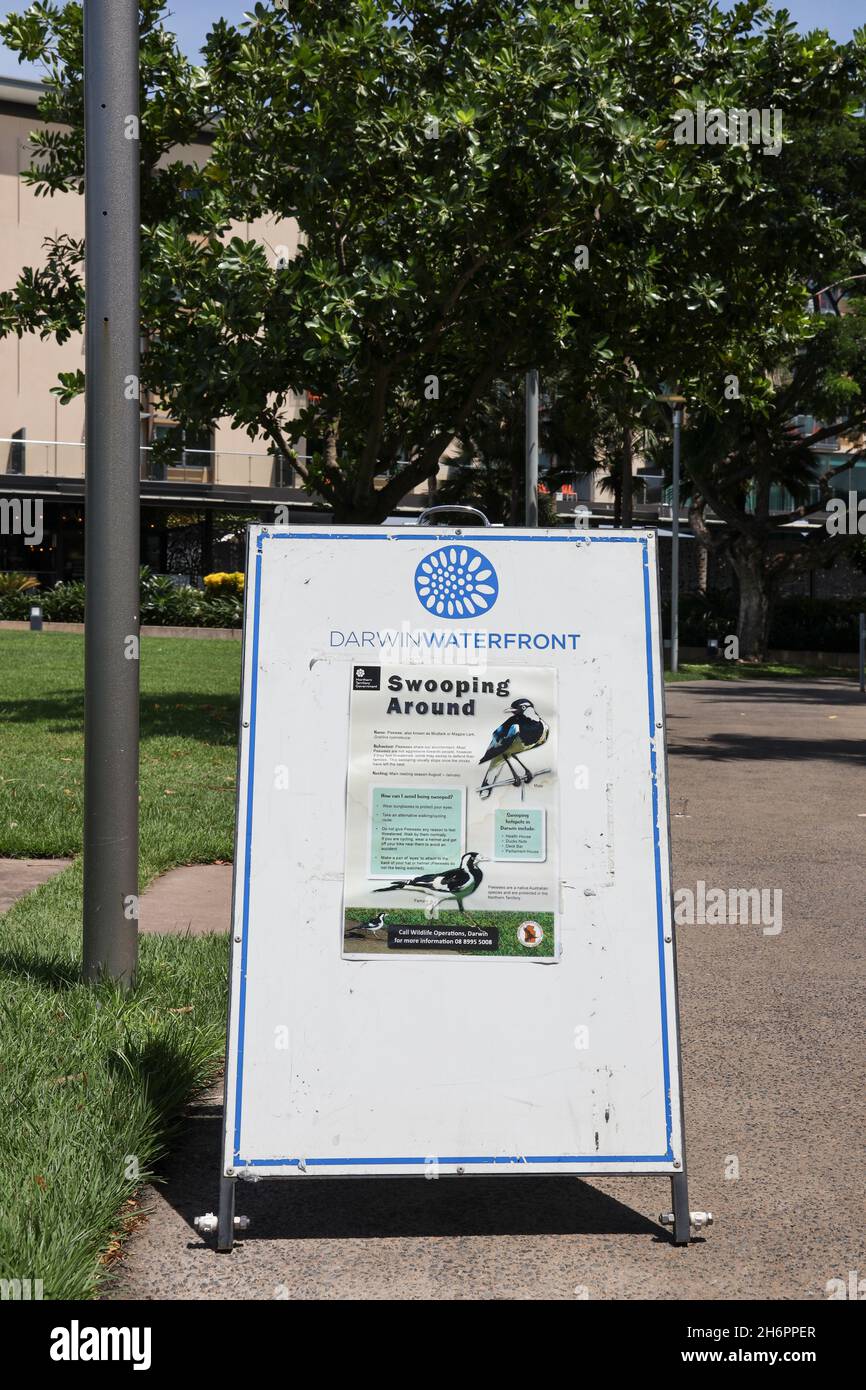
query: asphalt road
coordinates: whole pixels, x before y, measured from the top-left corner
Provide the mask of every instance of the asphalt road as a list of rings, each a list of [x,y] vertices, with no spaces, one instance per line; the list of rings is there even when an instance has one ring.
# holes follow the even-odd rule
[[[252,1217],[251,1230],[230,1255],[219,1255],[194,1232],[192,1217],[216,1207],[220,1116],[215,1096],[197,1105],[165,1171],[165,1184],[143,1196],[151,1213],[116,1266],[106,1297],[118,1299],[680,1299],[824,1299],[831,1279],[866,1278],[863,1137],[866,1126],[866,1053],[863,1042],[866,703],[850,682],[701,682],[670,687],[667,700],[675,887],[763,887],[783,890],[782,931],[766,935],[759,925],[678,927],[690,1205],[715,1213],[713,1230],[684,1249],[673,1247],[655,1219],[670,1200],[667,1179],[526,1177],[366,1180],[240,1186],[238,1210]]]

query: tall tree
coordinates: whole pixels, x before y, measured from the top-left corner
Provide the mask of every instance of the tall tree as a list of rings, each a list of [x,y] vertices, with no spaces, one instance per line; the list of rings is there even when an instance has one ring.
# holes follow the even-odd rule
[[[804,332],[778,354],[775,370],[751,384],[723,410],[697,410],[685,435],[683,446],[691,482],[690,518],[694,532],[704,546],[726,552],[737,577],[739,589],[738,633],[741,658],[765,658],[773,605],[780,582],[786,577],[835,560],[846,547],[833,528],[797,526],[825,509],[842,475],[866,455],[866,322],[861,303],[850,302],[845,316],[813,316],[809,336]],[[717,531],[707,524],[707,507],[726,525]],[[795,424],[794,416],[810,416],[814,422],[807,431]],[[839,453],[815,453],[816,446],[838,443]]]
[[[662,219],[649,230],[646,294],[613,301],[608,315],[605,362],[589,369],[579,343],[563,355],[575,401],[594,406],[596,451],[609,458],[616,445],[604,420],[637,425],[646,403],[667,381],[688,396],[693,433],[684,443],[683,459],[699,539],[711,540],[702,518],[708,503],[727,526],[719,543],[728,549],[740,586],[740,645],[744,656],[765,652],[773,596],[782,573],[817,562],[814,540],[788,525],[823,506],[832,488],[809,450],[825,438],[847,435],[857,449],[864,376],[858,321],[853,314],[834,326],[815,312],[816,291],[831,284],[856,290],[863,282],[866,221],[866,29],[849,44],[837,45],[823,32],[801,35],[785,13],[760,12],[751,28],[729,47],[707,42],[681,58],[677,84],[679,150],[692,201],[687,215],[667,243]],[[825,427],[807,442],[789,424],[796,414],[817,414]],[[783,487],[796,501],[789,513],[774,514]]]
[[[548,371],[567,347],[575,361],[594,363],[610,337],[619,362],[637,361],[632,346],[640,339],[644,380],[664,374],[675,301],[689,318],[678,347],[698,342],[704,321],[717,313],[718,252],[706,232],[719,199],[735,202],[735,188],[672,138],[672,119],[689,92],[712,90],[734,101],[764,53],[752,22],[768,12],[755,2],[724,13],[708,0],[611,0],[595,14],[566,0],[428,0],[408,5],[379,0],[294,0],[280,8],[256,3],[245,26],[215,22],[200,69],[184,60],[163,25],[164,5],[142,0],[143,319],[150,331],[141,380],[185,426],[202,425],[224,416],[287,453],[302,436],[322,441],[314,460],[298,464],[307,485],[345,519],[371,522],[386,516],[409,489],[433,475],[445,446],[462,433],[494,381],[519,379],[529,365]],[[80,4],[39,3],[0,24],[0,36],[27,60],[47,62],[49,78],[40,114],[66,128],[40,135],[30,181],[44,193],[81,186],[83,100]],[[0,297],[0,330],[69,336],[82,322],[82,246],[62,236],[49,243],[43,268],[24,270],[15,288]],[[296,219],[302,237],[297,257],[232,234],[232,222],[261,215]],[[209,158],[197,168],[181,154],[206,124],[213,135]],[[80,373],[70,373],[60,385],[67,397],[82,387]],[[304,410],[293,419],[293,401],[309,392]]]

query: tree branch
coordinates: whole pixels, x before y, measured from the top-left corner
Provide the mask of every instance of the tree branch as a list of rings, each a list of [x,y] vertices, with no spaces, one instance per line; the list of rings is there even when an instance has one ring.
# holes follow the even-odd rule
[[[376,473],[376,468],[379,457],[391,370],[381,362],[376,369],[369,421],[363,451],[358,466],[354,488],[356,495],[369,486]]]
[[[392,477],[378,495],[386,514],[395,507],[406,493],[435,472],[442,454],[454,438],[459,434],[478,398],[494,379],[496,366],[490,363],[477,373],[453,422],[453,427],[446,431],[438,431],[399,472]]]
[[[282,455],[292,461],[293,466],[300,475],[305,483],[309,483],[309,477],[305,466],[301,464],[299,457],[294,449],[288,442],[276,416],[271,411],[265,411],[260,418],[264,432],[272,441]]]

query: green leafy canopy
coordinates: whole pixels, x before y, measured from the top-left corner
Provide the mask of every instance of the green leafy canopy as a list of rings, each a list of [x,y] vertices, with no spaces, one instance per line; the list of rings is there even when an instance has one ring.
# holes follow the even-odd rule
[[[722,370],[735,356],[744,382],[759,382],[768,344],[804,331],[806,282],[851,270],[861,176],[846,181],[837,143],[828,154],[826,180],[815,165],[815,139],[833,129],[855,170],[858,95],[862,96],[862,45],[838,46],[822,33],[801,37],[787,18],[752,0],[726,12],[706,0],[597,0],[585,10],[570,1],[436,0],[402,6],[380,0],[290,0],[282,8],[257,3],[241,26],[215,20],[198,67],[183,57],[166,29],[164,4],[143,0],[142,33],[143,383],[186,425],[227,418],[289,454],[301,438],[314,442],[314,458],[298,464],[309,488],[345,519],[377,521],[428,476],[501,381],[514,382],[529,365],[565,374],[575,394],[633,381],[641,399],[689,374],[701,399],[721,398]],[[41,115],[56,126],[38,134],[30,180],[44,194],[82,186],[81,5],[36,4],[0,23],[0,38],[48,70]],[[48,243],[45,262],[0,296],[0,332],[36,331],[61,338],[82,327],[82,245],[62,236]],[[770,159],[751,145],[679,145],[673,138],[677,110],[697,104],[781,109],[785,117],[784,152]],[[287,220],[300,229],[297,255],[285,255]],[[82,382],[69,373],[58,388],[68,397]],[[247,232],[256,218],[266,222],[263,242]]]

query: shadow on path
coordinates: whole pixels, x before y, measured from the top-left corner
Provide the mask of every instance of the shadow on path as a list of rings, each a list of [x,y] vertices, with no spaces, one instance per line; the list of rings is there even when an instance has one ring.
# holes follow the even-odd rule
[[[645,1217],[574,1176],[523,1175],[426,1180],[422,1178],[291,1179],[237,1184],[237,1213],[250,1217],[250,1227],[243,1238],[246,1244],[262,1239],[368,1239],[513,1235],[630,1234],[670,1242],[668,1233]],[[216,1208],[219,1187],[221,1105],[207,1101],[190,1109],[181,1136],[164,1168],[160,1194],[189,1225],[191,1247],[213,1246],[200,1238],[193,1225],[194,1217]]]
[[[860,739],[817,739],[779,737],[766,734],[728,734],[714,734],[705,740],[670,744],[667,751],[670,757],[686,756],[712,760],[733,759],[758,762],[771,760],[796,761],[811,759],[825,762],[840,760],[850,765],[866,765],[866,742]]]
[[[786,704],[828,706],[852,706],[866,710],[866,695],[862,694],[855,678],[848,682],[831,678],[806,682],[781,678],[775,681],[745,680],[709,680],[698,682],[673,682],[665,686],[666,696],[686,688],[691,700],[722,701],[733,703],[753,702],[769,706]]]

